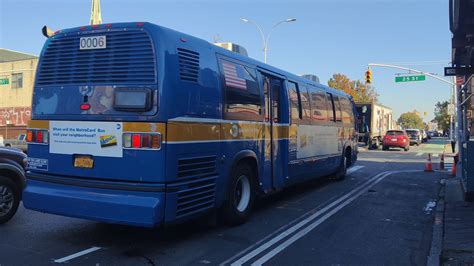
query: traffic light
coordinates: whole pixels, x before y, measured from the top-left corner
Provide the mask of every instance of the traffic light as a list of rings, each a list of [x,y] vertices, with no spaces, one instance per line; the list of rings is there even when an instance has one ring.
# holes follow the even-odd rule
[[[365,73],[365,80],[367,84],[371,84],[372,82],[372,72],[369,68]]]

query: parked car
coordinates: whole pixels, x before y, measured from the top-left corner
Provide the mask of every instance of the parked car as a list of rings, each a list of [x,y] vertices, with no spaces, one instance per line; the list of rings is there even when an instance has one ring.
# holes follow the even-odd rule
[[[26,182],[25,179],[25,166],[26,154],[17,149],[7,148],[2,147],[0,150],[0,224],[6,223],[8,221],[13,217],[17,210],[21,199],[21,194]]]
[[[409,137],[410,145],[415,145],[419,146],[422,142],[422,137],[421,133],[419,129],[407,129],[405,130]]]
[[[404,130],[391,130],[387,131],[383,139],[383,143],[382,149],[385,150],[389,150],[391,147],[402,148],[406,151],[408,151],[410,147],[410,142],[409,138],[407,134]]]
[[[435,133],[435,131],[427,131],[427,135],[428,139],[432,139],[430,138],[434,137]]]

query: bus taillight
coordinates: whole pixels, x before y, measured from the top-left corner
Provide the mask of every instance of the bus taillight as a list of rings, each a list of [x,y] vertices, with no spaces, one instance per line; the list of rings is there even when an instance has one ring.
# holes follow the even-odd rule
[[[47,144],[49,141],[49,134],[48,130],[38,129],[29,129],[27,130],[26,141],[30,143],[34,143]]]
[[[157,150],[161,148],[161,144],[162,140],[161,138],[161,134],[157,133],[124,133],[123,136],[123,148],[132,149],[153,149]]]

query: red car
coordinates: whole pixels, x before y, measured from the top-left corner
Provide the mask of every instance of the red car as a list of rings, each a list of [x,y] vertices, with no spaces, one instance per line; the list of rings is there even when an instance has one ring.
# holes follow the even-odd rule
[[[410,143],[409,138],[405,130],[389,130],[383,138],[382,147],[383,150],[389,150],[390,146],[391,147],[403,148],[406,151],[408,151],[410,147]]]

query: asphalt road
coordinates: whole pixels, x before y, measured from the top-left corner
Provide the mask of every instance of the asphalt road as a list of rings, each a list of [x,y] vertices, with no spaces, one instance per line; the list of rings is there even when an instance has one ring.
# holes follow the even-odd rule
[[[348,177],[342,182],[319,180],[288,189],[278,194],[265,198],[260,201],[249,222],[241,226],[231,228],[220,225],[210,225],[204,219],[162,229],[146,229],[106,224],[34,212],[21,208],[15,217],[7,224],[0,227],[0,265],[44,265],[64,263],[71,265],[234,265],[246,264],[291,265],[378,264],[415,265],[426,264],[430,249],[434,212],[440,187],[440,180],[447,175],[442,172],[426,173],[423,169],[428,153],[433,153],[433,162],[437,161],[446,141],[442,139],[436,139],[419,147],[413,147],[408,153],[401,150],[380,151],[360,151],[358,163],[351,169]]]

